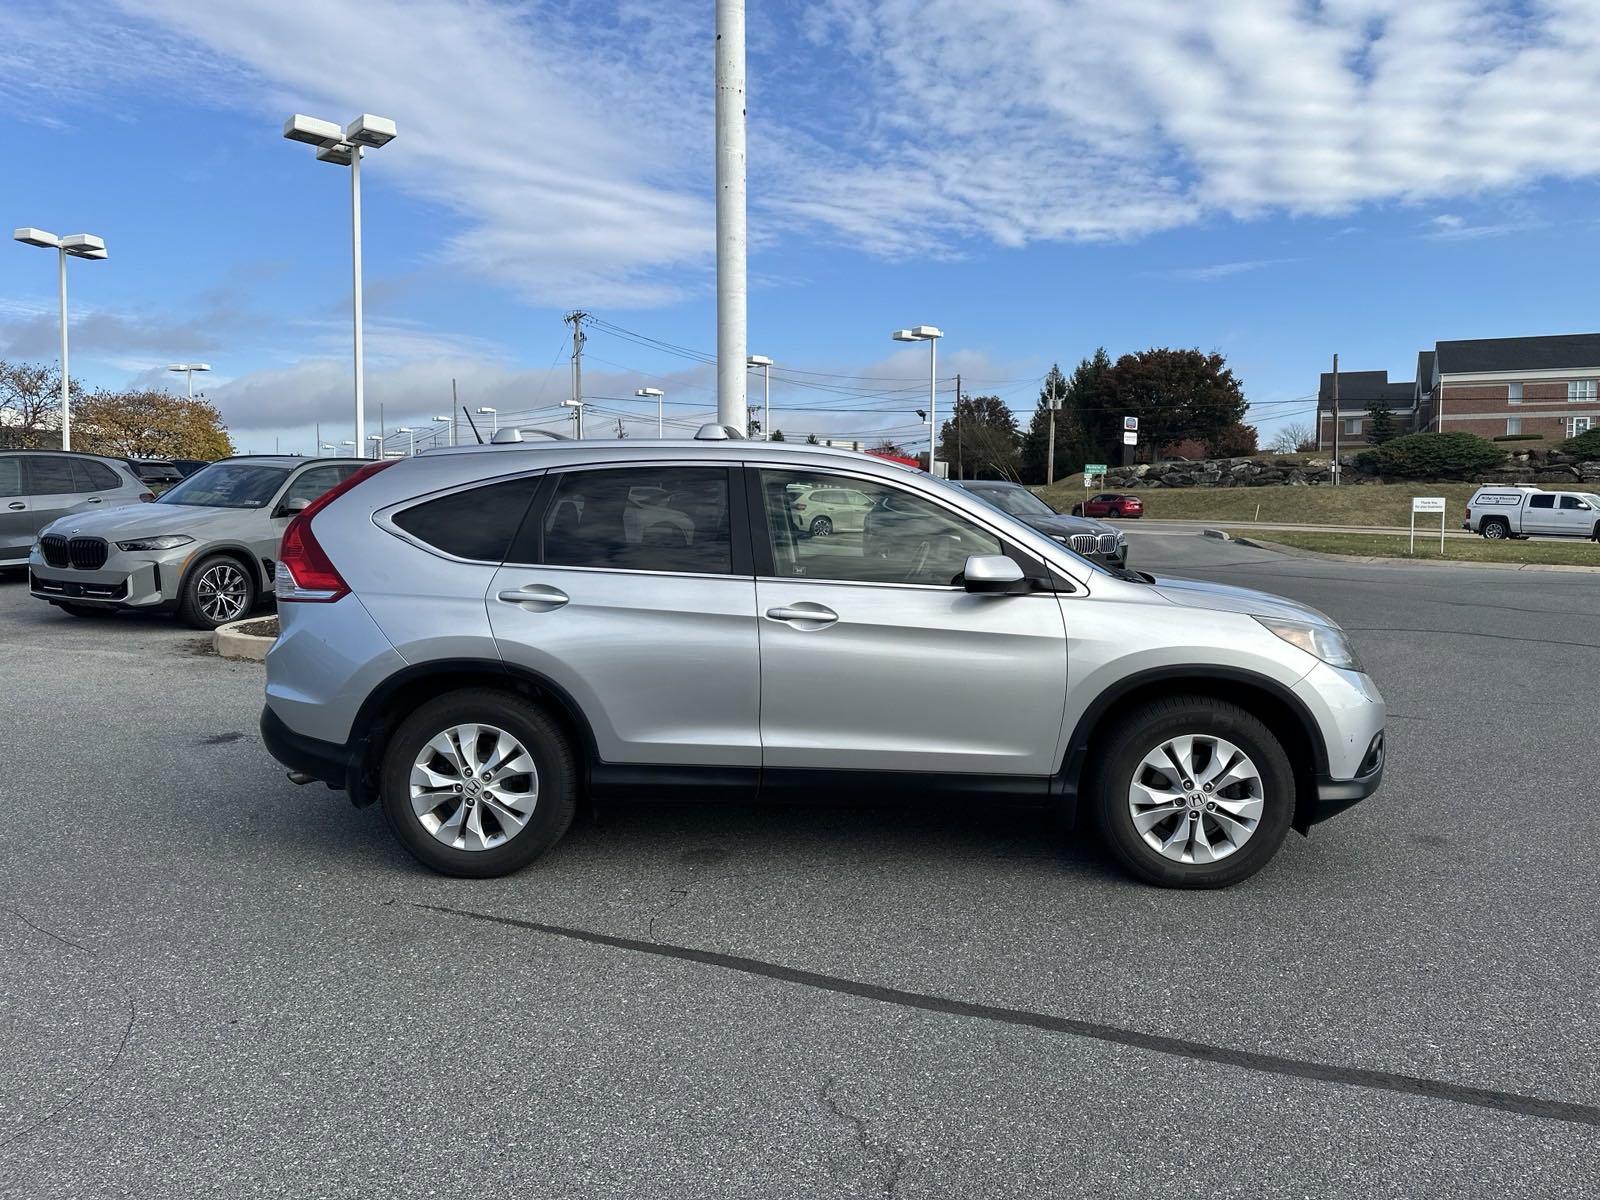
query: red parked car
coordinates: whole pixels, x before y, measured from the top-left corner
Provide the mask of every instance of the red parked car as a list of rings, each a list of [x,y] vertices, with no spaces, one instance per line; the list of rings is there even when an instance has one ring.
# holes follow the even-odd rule
[[[1074,505],[1072,511],[1073,515],[1095,518],[1112,517],[1138,518],[1142,516],[1143,510],[1142,500],[1137,495],[1112,493],[1101,493],[1080,504]]]

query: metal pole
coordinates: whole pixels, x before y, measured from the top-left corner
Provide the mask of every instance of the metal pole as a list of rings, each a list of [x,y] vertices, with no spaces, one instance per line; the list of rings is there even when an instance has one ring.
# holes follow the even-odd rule
[[[657,395],[658,409],[658,438],[664,438],[664,396]]]
[[[452,400],[451,419],[449,425],[449,445],[453,448],[456,444],[456,437],[455,432],[456,422],[455,413],[459,408],[456,379],[452,377]]]
[[[763,440],[771,441],[770,392],[770,365],[764,364],[762,368],[764,383],[764,407]]]
[[[67,272],[65,248],[58,248],[59,262],[60,338],[62,450],[71,450],[69,350],[68,346]]]
[[[930,338],[930,395],[929,408],[930,442],[929,473],[937,477],[935,466],[937,444],[936,397],[936,358],[937,338]]]
[[[1333,451],[1332,482],[1334,486],[1338,486],[1340,479],[1339,455],[1340,451],[1339,381],[1338,354],[1334,353],[1333,358],[1332,385]]]
[[[322,445],[320,437],[320,421],[314,424],[315,436],[314,457],[321,457],[322,451]]]
[[[717,346],[718,423],[735,428],[743,427],[747,413],[747,238],[746,213],[745,0],[717,0],[715,11],[716,46],[715,57]]]
[[[964,456],[961,432],[961,419],[959,407],[961,396],[961,376],[958,371],[955,378],[955,401],[953,411],[957,451],[957,464],[958,478],[964,480]]]
[[[1047,485],[1053,484],[1054,478],[1056,399],[1053,394],[1048,398],[1049,414],[1047,460]]]
[[[361,216],[360,169],[363,149],[357,145],[354,149],[351,164],[352,245],[353,281],[353,366],[354,374],[355,436],[358,449],[364,446],[364,377]]]

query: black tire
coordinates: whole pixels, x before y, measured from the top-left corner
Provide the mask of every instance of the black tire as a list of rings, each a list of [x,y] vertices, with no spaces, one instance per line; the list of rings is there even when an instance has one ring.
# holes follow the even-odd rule
[[[1510,524],[1503,518],[1485,518],[1480,526],[1480,535],[1489,540],[1504,540],[1511,537]]]
[[[1220,888],[1235,884],[1257,872],[1273,857],[1291,825],[1295,803],[1295,781],[1288,757],[1275,736],[1259,719],[1235,705],[1199,696],[1178,696],[1148,703],[1119,720],[1102,743],[1106,748],[1093,766],[1086,794],[1102,837],[1114,856],[1137,878],[1158,886],[1180,888]],[[1136,828],[1128,800],[1129,790],[1146,755],[1167,740],[1184,735],[1218,736],[1232,743],[1252,759],[1261,779],[1263,807],[1255,830],[1231,853],[1210,863],[1185,863],[1166,857],[1145,842]],[[1207,820],[1199,811],[1194,819]]]
[[[831,535],[833,531],[833,523],[829,517],[819,515],[810,522],[809,531],[812,537],[826,537]]]
[[[105,618],[114,615],[115,609],[93,605],[83,605],[66,602],[57,602],[57,607],[62,611],[74,617],[90,619]]]
[[[448,693],[422,705],[398,727],[385,748],[381,768],[381,802],[387,823],[397,839],[418,861],[442,874],[468,878],[490,878],[521,870],[559,841],[572,821],[576,801],[577,765],[572,745],[558,724],[539,706],[512,693],[486,688],[472,688]],[[469,850],[446,845],[426,828],[410,802],[410,780],[413,763],[429,741],[441,733],[462,724],[483,724],[500,728],[522,743],[535,765],[538,797],[525,825],[500,844],[486,849]]]
[[[1600,522],[1597,522],[1592,533],[1592,539],[1598,543],[1600,543]]]
[[[227,554],[215,554],[204,559],[189,571],[183,583],[179,611],[180,618],[193,629],[212,630],[231,621],[243,619],[253,611],[258,598],[258,589],[251,567],[239,559]],[[205,589],[225,585],[231,598],[224,613],[218,608],[206,611],[215,601]]]
[[[1083,504],[1074,504],[1071,508],[1069,515],[1081,517],[1083,514]]]

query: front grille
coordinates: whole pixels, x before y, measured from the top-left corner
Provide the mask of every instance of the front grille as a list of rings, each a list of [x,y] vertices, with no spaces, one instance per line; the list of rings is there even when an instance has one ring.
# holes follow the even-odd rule
[[[47,564],[53,567],[62,568],[69,566],[68,538],[57,535],[48,535],[41,538],[41,551]]]
[[[108,555],[108,547],[105,539],[80,537],[71,539],[68,544],[68,550],[72,567],[81,570],[97,570],[104,566]]]
[[[1118,549],[1119,543],[1118,535],[1112,533],[1098,534],[1098,545],[1099,553],[1106,555],[1114,555]]]
[[[1069,537],[1068,544],[1075,552],[1085,555],[1091,555],[1097,553],[1099,540],[1096,534],[1074,534]]]

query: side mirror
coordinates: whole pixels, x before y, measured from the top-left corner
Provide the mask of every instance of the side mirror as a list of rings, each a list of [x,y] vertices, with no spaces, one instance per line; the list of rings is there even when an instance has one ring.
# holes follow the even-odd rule
[[[310,506],[310,501],[302,497],[296,497],[286,500],[279,508],[279,514],[290,516],[300,513]]]
[[[1020,565],[1010,558],[1002,555],[973,555],[966,558],[962,574],[962,580],[965,590],[970,593],[993,594],[1024,594],[1033,590]]]

